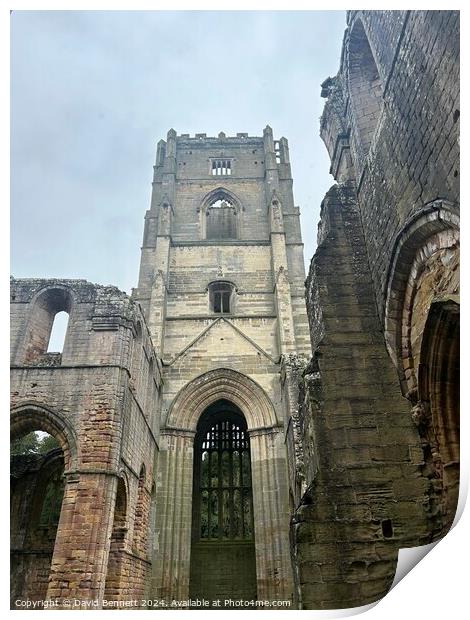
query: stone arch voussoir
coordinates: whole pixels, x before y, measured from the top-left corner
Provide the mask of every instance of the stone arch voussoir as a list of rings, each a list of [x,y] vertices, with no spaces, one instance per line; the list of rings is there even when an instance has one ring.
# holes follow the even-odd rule
[[[210,371],[194,379],[183,388],[175,398],[170,408],[166,425],[171,428],[179,428],[195,431],[200,417],[206,408],[221,398],[231,401],[240,408],[246,418],[248,430],[275,426],[277,422],[273,405],[263,389],[252,379],[236,371],[224,368]]]
[[[55,437],[64,453],[65,472],[77,467],[77,437],[75,431],[68,421],[60,414],[46,406],[41,404],[30,402],[25,402],[12,409],[10,417],[10,436],[12,440],[33,431],[40,430],[46,432]]]
[[[403,394],[408,397],[416,386],[416,377],[413,371],[412,346],[410,339],[410,328],[413,300],[418,288],[420,277],[430,257],[439,250],[459,246],[459,216],[455,206],[444,200],[437,200],[427,205],[404,226],[397,237],[387,278],[384,303],[384,328],[386,345],[391,358],[398,370]]]

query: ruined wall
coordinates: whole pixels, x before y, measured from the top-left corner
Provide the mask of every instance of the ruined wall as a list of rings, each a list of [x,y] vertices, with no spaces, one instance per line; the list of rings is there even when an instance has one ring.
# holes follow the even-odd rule
[[[80,280],[12,280],[11,294],[12,340],[11,380],[12,404],[12,440],[21,437],[32,431],[44,431],[55,437],[59,443],[64,461],[64,497],[55,539],[42,557],[44,582],[39,598],[47,596],[99,601],[110,594],[105,591],[109,549],[118,482],[124,483],[126,512],[122,530],[121,561],[135,582],[134,593],[143,592],[150,565],[147,538],[136,539],[136,532],[143,520],[148,519],[148,507],[138,514],[139,492],[150,495],[158,437],[158,413],[154,407],[161,388],[161,367],[155,356],[152,343],[138,305],[114,287],[103,287]],[[41,555],[41,537],[17,536],[25,514],[40,509],[24,499],[28,494],[21,492],[22,501],[12,508],[12,552],[16,563],[24,567],[13,575],[13,596],[35,598],[33,586],[37,580],[37,567],[31,564],[31,558]],[[69,321],[62,353],[46,352],[55,313],[64,308],[69,312]],[[27,480],[20,476],[15,483],[15,497]],[[146,473],[142,488],[138,480],[143,466]],[[112,593],[118,598],[127,593],[122,590]],[[30,567],[23,564],[26,556],[30,559]],[[38,329],[42,338],[35,337]]]
[[[10,571],[11,575],[11,600],[14,608],[14,601],[20,598],[27,598],[31,600],[42,600],[46,598],[50,569],[62,499],[64,461],[62,451],[58,448],[45,455],[12,455],[10,464],[11,486],[11,529],[10,533],[11,549]],[[28,553],[20,553],[24,549],[28,549]]]
[[[339,182],[350,178],[355,181],[380,317],[384,319],[387,279],[396,240],[405,224],[429,203],[439,198],[457,206],[459,201],[459,15],[458,11],[351,11],[348,15],[348,29],[345,36],[339,74],[325,82],[323,93],[327,100],[321,122],[321,135],[332,159],[332,173]],[[381,103],[376,114],[371,114],[369,97],[355,95],[354,81],[358,79],[353,67],[366,61],[370,49],[381,90]],[[372,136],[366,149],[363,144],[357,124],[359,119],[365,117]],[[349,158],[355,163],[342,176],[337,172],[344,164],[338,160]]]
[[[350,184],[332,188],[322,204],[322,237],[312,262],[307,284],[308,307],[314,356],[304,375],[305,393],[301,411],[302,419],[301,435],[307,491],[297,501],[298,508],[293,518],[294,558],[299,601],[303,608],[353,607],[369,603],[384,595],[392,583],[399,546],[428,543],[429,539],[424,508],[427,485],[420,472],[424,462],[417,429],[413,423],[407,401],[402,397],[395,369],[387,353],[378,316],[354,187]]]
[[[458,136],[459,118],[458,13],[450,11],[350,11],[344,40],[339,74],[322,83],[322,94],[327,100],[321,122],[321,134],[331,158],[331,172],[339,183],[328,192],[322,205],[317,248],[307,279],[307,306],[314,357],[304,373],[297,426],[298,480],[292,526],[292,553],[298,605],[306,609],[364,605],[383,596],[392,582],[399,547],[422,545],[443,535],[451,525],[458,497],[458,359],[459,301]]]

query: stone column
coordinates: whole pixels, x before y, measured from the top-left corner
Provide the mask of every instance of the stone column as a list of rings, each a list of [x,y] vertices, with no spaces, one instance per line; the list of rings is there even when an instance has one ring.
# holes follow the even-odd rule
[[[189,594],[192,504],[193,462],[193,449],[195,432],[189,430],[167,429],[162,431],[159,461],[160,465],[157,484],[157,507],[156,540],[153,546],[151,596],[166,599],[169,603],[173,599],[187,599]]]
[[[47,598],[72,599],[93,602],[100,607],[104,592],[117,484],[117,476],[108,472],[83,472],[66,474],[66,482],[62,507],[51,565]]]
[[[255,429],[248,432],[250,436],[255,542],[258,600],[291,599],[292,593],[292,581],[288,539],[289,519],[286,463],[282,427],[265,429]]]
[[[283,217],[281,204],[277,193],[274,190],[269,204],[271,235],[271,255],[272,269],[275,280],[275,297],[278,320],[279,344],[280,350],[282,354],[294,353],[296,350],[295,335],[292,308],[292,303],[290,285],[287,270],[287,253]]]

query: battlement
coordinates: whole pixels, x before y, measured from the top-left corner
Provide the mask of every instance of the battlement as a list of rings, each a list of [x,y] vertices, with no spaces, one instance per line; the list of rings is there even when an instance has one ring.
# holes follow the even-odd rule
[[[184,145],[187,143],[192,145],[197,144],[206,144],[211,146],[217,144],[245,145],[253,143],[259,144],[263,144],[263,137],[257,136],[249,136],[248,133],[237,133],[236,136],[228,136],[222,131],[216,136],[209,136],[205,133],[196,133],[193,137],[189,134],[185,133],[176,136],[177,145]]]

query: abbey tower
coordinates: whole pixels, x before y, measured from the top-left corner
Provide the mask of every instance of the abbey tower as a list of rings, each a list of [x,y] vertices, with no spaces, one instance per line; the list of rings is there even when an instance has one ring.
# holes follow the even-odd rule
[[[287,139],[274,140],[271,128],[266,127],[262,138],[240,133],[234,138],[221,133],[217,137],[177,135],[172,129],[158,145],[151,206],[146,215],[139,283],[133,295],[143,308],[153,341],[161,355],[163,375],[157,505],[163,507],[157,518],[156,561],[152,584],[159,596],[184,598],[189,594],[215,599],[225,593],[237,598],[288,598],[292,595],[288,540],[289,515],[285,442],[290,420],[291,401],[285,382],[285,368],[297,354],[309,357],[310,345],[304,298],[304,267],[298,208],[294,205]],[[227,427],[244,429],[247,463],[239,465],[238,431],[232,431],[222,440]],[[208,446],[201,443],[208,433],[216,434]],[[247,480],[240,480],[238,467],[245,467]],[[202,472],[208,458],[214,471]]]

